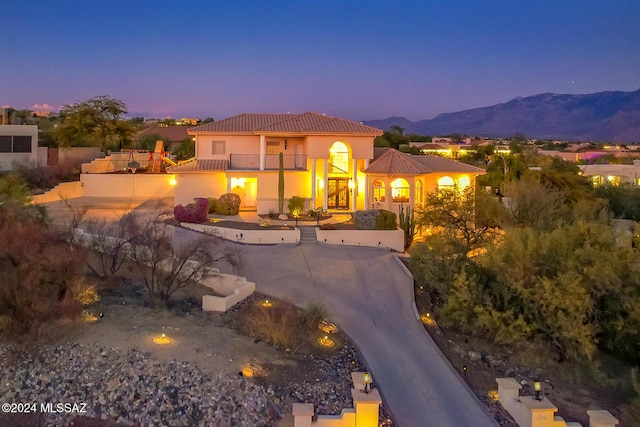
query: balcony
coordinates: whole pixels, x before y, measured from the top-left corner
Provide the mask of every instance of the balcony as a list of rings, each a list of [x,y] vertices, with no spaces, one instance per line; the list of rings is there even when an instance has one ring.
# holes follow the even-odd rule
[[[230,170],[260,170],[260,154],[230,154]],[[306,170],[306,154],[283,154],[283,162],[284,170]],[[275,154],[267,154],[265,157],[265,170],[279,170],[279,155]]]

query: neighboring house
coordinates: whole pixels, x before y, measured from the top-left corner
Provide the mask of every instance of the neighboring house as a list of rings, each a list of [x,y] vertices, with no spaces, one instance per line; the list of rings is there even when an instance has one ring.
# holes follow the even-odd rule
[[[622,164],[607,164],[585,165],[578,165],[584,175],[590,177],[594,185],[602,185],[607,183],[615,185],[622,184],[640,185],[640,160],[634,160],[634,165]]]
[[[189,133],[195,137],[196,158],[179,166],[167,168],[167,172],[175,175],[175,204],[191,203],[195,197],[216,197],[231,192],[240,195],[243,209],[255,209],[259,213],[278,212],[278,182],[279,154],[283,153],[283,163],[285,174],[285,211],[288,199],[296,195],[306,199],[305,209],[316,209],[356,211],[370,208],[376,205],[397,211],[401,203],[421,202],[425,191],[430,191],[441,185],[469,185],[483,170],[446,159],[424,156],[409,156],[392,149],[374,158],[373,138],[383,134],[381,130],[355,122],[311,112],[300,114],[243,114],[189,129]],[[396,170],[399,164],[411,164],[414,168]],[[382,198],[379,185],[390,192]],[[404,181],[397,186],[397,177]],[[423,157],[427,160],[414,160]]]
[[[13,169],[15,164],[22,164],[37,165],[38,159],[38,125],[0,125],[0,170],[4,171]]]
[[[154,125],[137,132],[135,138],[138,140],[143,138],[148,135],[158,135],[160,140],[162,140],[165,144],[165,148],[169,151],[175,151],[185,139],[190,139],[191,137],[188,132],[189,128],[188,126],[180,125],[174,125],[166,126]],[[149,147],[148,148],[153,149],[153,147]]]

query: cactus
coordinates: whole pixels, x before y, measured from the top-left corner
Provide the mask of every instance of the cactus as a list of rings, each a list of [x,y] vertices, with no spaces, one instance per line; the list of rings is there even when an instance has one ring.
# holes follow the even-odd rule
[[[284,174],[283,155],[282,151],[279,154],[279,164],[278,187],[278,199],[279,213],[284,213]]]
[[[415,229],[415,225],[414,210],[409,206],[407,209],[406,214],[403,206],[401,206],[399,217],[400,228],[404,231],[404,246],[405,250],[410,247],[414,237],[416,234]]]

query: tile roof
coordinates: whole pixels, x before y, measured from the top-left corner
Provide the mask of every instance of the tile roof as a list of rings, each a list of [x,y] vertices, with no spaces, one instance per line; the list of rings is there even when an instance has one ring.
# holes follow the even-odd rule
[[[354,133],[372,135],[382,135],[382,130],[344,119],[324,115],[312,112],[308,112],[300,114],[260,114],[248,113],[209,123],[189,129],[189,133],[194,134],[200,132],[264,133],[280,133],[327,134]]]
[[[146,135],[159,135],[161,139],[165,139],[169,142],[175,142],[182,141],[186,139],[190,139],[192,137],[187,132],[189,128],[186,126],[175,125],[169,126],[161,126],[155,125],[141,130],[136,133],[136,139]]]
[[[387,149],[385,152],[375,159],[365,171],[367,173],[380,173],[400,175],[419,175],[437,172],[474,173],[485,173],[484,169],[473,166],[438,156],[412,155],[405,154],[393,149]]]
[[[229,167],[229,160],[197,159],[192,159],[176,166],[168,167],[166,169],[168,173],[185,172],[193,172],[220,171],[226,171]]]

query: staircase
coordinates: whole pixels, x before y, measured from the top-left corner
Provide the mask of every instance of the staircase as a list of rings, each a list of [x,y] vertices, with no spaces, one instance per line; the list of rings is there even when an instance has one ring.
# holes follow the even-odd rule
[[[317,243],[316,229],[315,226],[299,226],[300,232],[300,243],[302,244]]]

